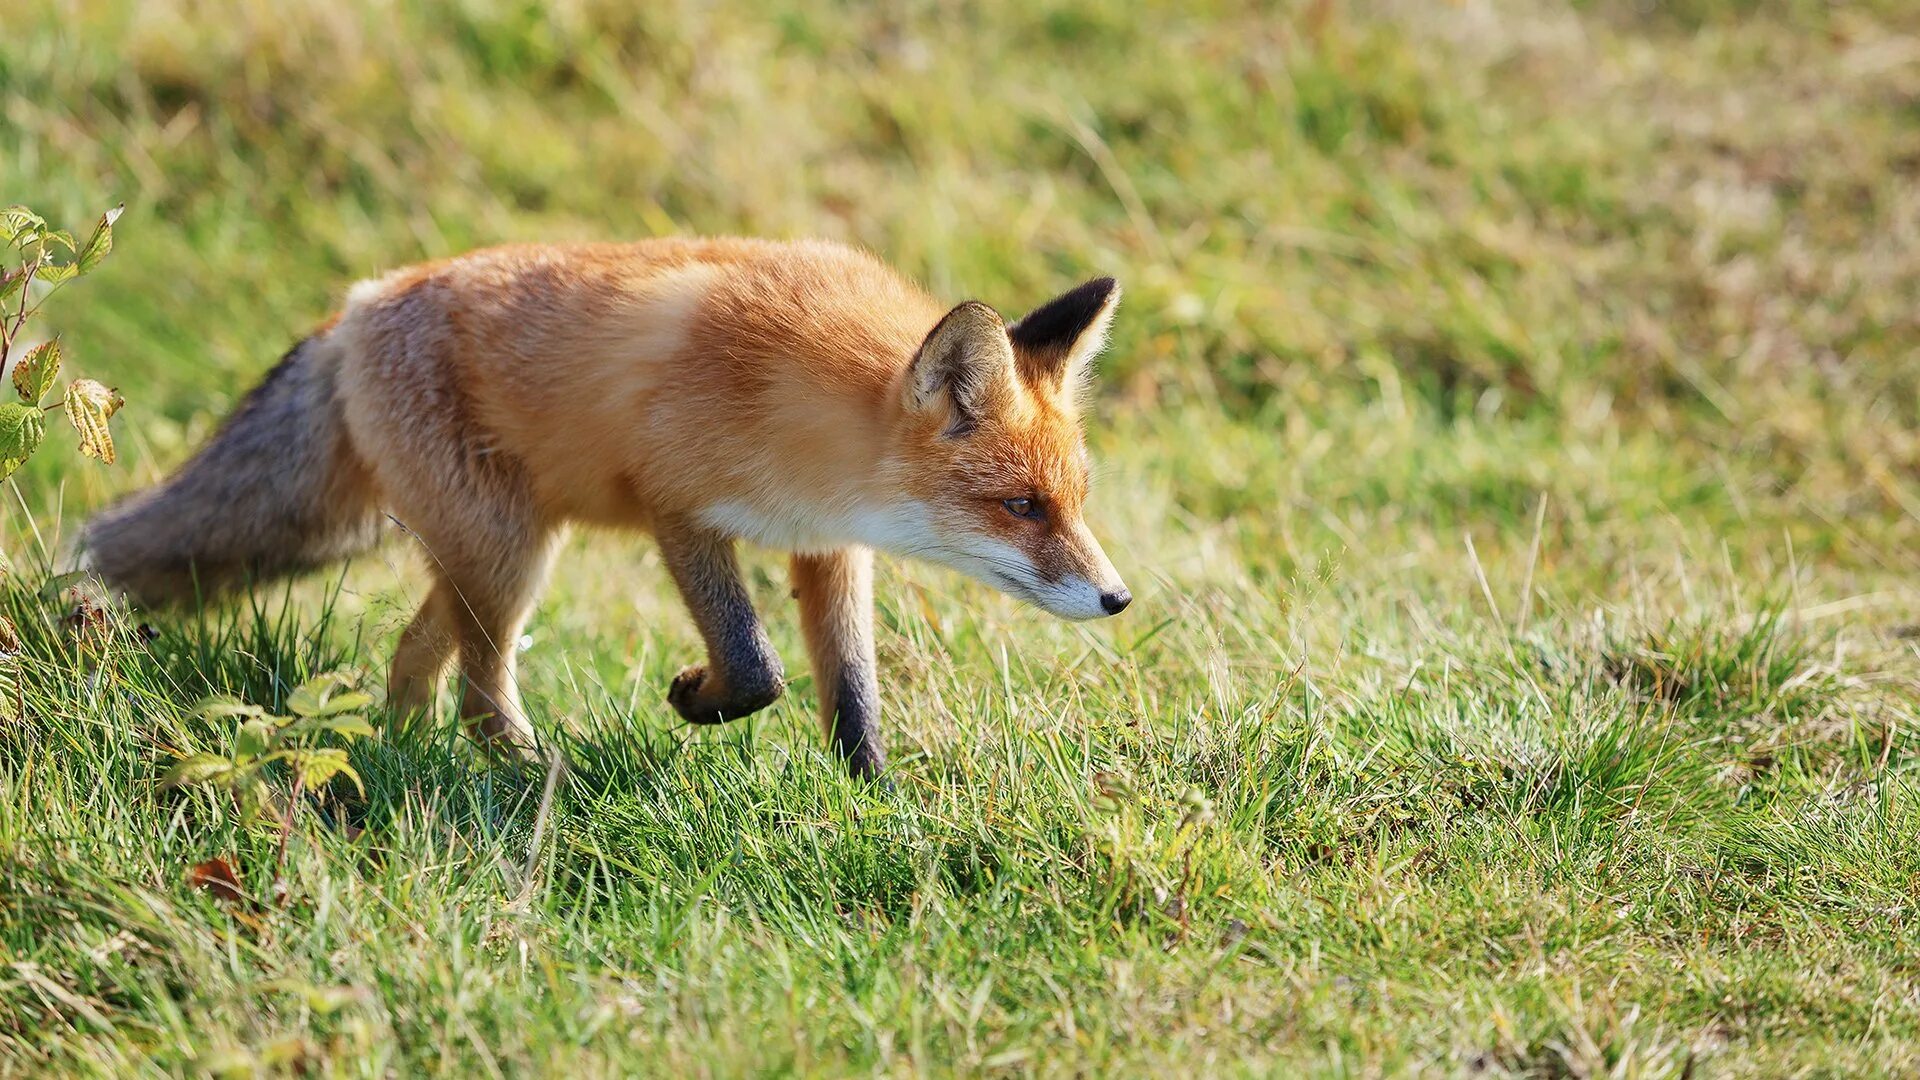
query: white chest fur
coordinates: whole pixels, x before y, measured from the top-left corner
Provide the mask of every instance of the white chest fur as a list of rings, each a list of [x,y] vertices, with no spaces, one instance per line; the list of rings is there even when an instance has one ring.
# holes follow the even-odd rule
[[[830,508],[811,507],[798,504],[758,505],[732,500],[712,505],[701,513],[701,522],[737,538],[770,548],[804,552],[818,552],[858,544],[901,555],[926,555],[936,544],[926,506],[913,499],[894,504]]]

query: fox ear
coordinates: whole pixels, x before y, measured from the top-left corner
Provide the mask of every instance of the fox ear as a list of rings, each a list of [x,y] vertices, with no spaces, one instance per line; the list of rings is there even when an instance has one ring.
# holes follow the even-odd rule
[[[952,309],[930,332],[916,353],[908,373],[907,406],[916,412],[939,408],[944,396],[953,419],[947,434],[958,435],[971,430],[1002,389],[1010,387],[1015,360],[1004,322],[994,309],[978,301],[968,301]]]
[[[1104,276],[1087,282],[1032,310],[1008,329],[1008,334],[1018,353],[1020,376],[1031,385],[1044,385],[1056,390],[1070,385],[1080,378],[1093,356],[1101,350],[1121,294],[1117,280]]]

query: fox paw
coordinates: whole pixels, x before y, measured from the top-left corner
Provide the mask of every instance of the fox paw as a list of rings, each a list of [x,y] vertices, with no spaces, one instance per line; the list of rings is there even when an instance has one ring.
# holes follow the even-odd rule
[[[497,764],[506,765],[539,763],[542,759],[531,728],[523,721],[516,721],[491,712],[467,721],[468,732],[488,758]]]
[[[668,702],[684,720],[696,724],[718,724],[742,718],[767,707],[780,697],[784,689],[784,679],[776,672],[760,686],[737,688],[710,674],[705,664],[684,668],[673,680],[667,695]]]

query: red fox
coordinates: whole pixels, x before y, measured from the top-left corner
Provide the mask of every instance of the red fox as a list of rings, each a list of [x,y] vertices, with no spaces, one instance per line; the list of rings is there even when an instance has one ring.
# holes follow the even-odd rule
[[[872,549],[941,563],[1069,620],[1117,615],[1132,598],[1081,517],[1090,477],[1075,395],[1112,319],[1121,290],[1110,277],[1087,282],[1007,325],[989,305],[970,301],[947,310],[868,253],[828,242],[662,239],[629,244],[501,247],[398,271],[353,287],[340,314],[291,350],[199,452],[168,480],[95,516],[81,540],[89,563],[106,581],[145,603],[181,602],[336,561],[377,543],[390,516],[424,544],[435,581],[395,650],[387,692],[397,716],[428,709],[455,654],[465,683],[461,715],[482,745],[507,756],[531,756],[535,742],[516,691],[514,647],[565,529],[576,522],[651,532],[707,646],[707,662],[680,671],[666,697],[692,723],[728,722],[766,707],[784,692],[785,671],[752,607],[734,555],[736,539],[787,550],[827,738],[857,776],[883,768],[872,616]]]

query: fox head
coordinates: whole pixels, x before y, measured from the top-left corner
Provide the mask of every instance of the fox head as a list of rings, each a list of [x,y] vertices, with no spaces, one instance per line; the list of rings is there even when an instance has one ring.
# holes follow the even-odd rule
[[[1102,278],[1080,285],[1007,326],[994,309],[980,302],[963,303],[946,314],[921,343],[905,375],[901,484],[921,511],[903,552],[937,561],[1066,619],[1083,620],[1118,614],[1132,597],[1082,518],[1091,478],[1075,399],[1091,359],[1102,345],[1121,292],[1113,278]]]

